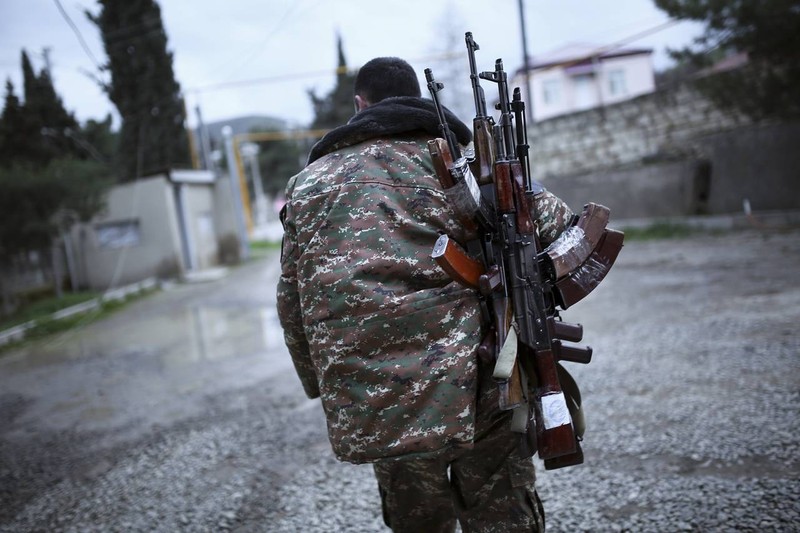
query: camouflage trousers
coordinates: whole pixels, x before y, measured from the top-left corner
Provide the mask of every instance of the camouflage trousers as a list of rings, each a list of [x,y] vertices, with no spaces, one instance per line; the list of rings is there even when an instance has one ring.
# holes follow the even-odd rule
[[[544,532],[544,512],[534,487],[535,473],[532,459],[519,453],[519,435],[510,431],[510,412],[501,412],[497,408],[495,387],[491,380],[484,377],[479,398],[475,441],[473,449],[453,451],[442,457],[402,459],[375,463],[374,469],[381,495],[384,521],[394,533],[409,532],[454,533],[457,521],[464,533],[483,533]]]

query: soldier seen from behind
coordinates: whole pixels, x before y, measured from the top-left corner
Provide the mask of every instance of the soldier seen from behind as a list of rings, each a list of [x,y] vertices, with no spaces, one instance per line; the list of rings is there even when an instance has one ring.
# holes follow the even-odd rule
[[[287,345],[307,396],[321,398],[333,450],[340,461],[374,464],[386,524],[395,532],[453,532],[458,522],[464,532],[544,531],[544,513],[535,490],[533,461],[519,444],[524,435],[510,431],[512,412],[498,409],[498,389],[492,378],[492,365],[481,360],[477,350],[487,330],[477,291],[456,283],[430,257],[438,235],[464,236],[436,177],[426,142],[440,135],[438,116],[431,100],[422,98],[416,72],[402,59],[381,57],[364,64],[356,78],[354,99],[357,112],[348,123],[331,131],[312,148],[307,167],[288,182],[283,224],[282,274],[278,287],[278,307]],[[543,246],[553,241],[564,231],[574,214],[561,200],[542,189],[535,195],[536,221]],[[447,110],[447,123],[461,146],[469,145],[472,135],[470,129]]]

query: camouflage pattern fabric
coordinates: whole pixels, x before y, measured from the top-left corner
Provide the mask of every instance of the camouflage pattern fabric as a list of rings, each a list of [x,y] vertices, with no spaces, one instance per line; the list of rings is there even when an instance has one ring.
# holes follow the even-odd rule
[[[441,457],[383,461],[373,464],[381,496],[384,521],[395,533],[408,532],[453,532],[457,521],[463,533],[479,532],[483,533],[544,532],[544,511],[534,487],[535,479],[534,466],[530,457],[521,457],[518,446],[519,436],[510,432],[510,412],[500,412],[497,407],[497,388],[491,377],[491,368],[482,368],[474,448],[470,450],[458,450]]]
[[[573,216],[573,212],[560,198],[545,190],[535,195],[533,205],[530,206],[532,212],[537,213],[536,223],[539,237],[543,247],[547,246],[557,239],[570,223]]]
[[[338,458],[356,463],[471,445],[474,434],[474,409],[477,371],[474,351],[481,338],[481,320],[477,294],[456,284],[429,258],[433,244],[441,231],[458,236],[459,230],[435,179],[424,137],[411,140],[379,140],[350,147],[320,159],[290,181],[288,188],[282,275],[279,287],[279,309],[288,347],[308,395],[320,394],[334,450]]]
[[[290,354],[308,397],[321,397],[333,449],[338,459],[360,463],[395,457],[429,456],[472,447],[476,435],[475,420],[478,374],[476,349],[483,335],[478,294],[455,283],[429,258],[432,247],[441,232],[459,240],[461,233],[433,171],[426,143],[431,134],[378,138],[343,147],[318,159],[290,180],[287,189],[281,276],[278,287],[278,310]],[[572,215],[568,208],[548,193],[541,194],[540,227],[557,232],[557,226]]]

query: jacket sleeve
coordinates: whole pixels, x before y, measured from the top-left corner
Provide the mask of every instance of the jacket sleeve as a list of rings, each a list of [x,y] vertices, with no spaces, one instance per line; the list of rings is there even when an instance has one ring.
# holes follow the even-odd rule
[[[558,197],[544,189],[534,196],[535,205],[536,221],[542,246],[546,247],[554,241],[568,228],[572,221],[574,213],[566,203]]]
[[[288,202],[281,214],[284,230],[281,252],[281,274],[277,288],[277,306],[280,322],[283,329],[285,342],[290,354],[298,376],[306,394],[310,398],[316,398],[320,396],[318,381],[310,354],[309,345],[304,330],[298,288],[297,271],[297,263],[299,254],[296,237],[296,231],[291,213],[290,205]]]

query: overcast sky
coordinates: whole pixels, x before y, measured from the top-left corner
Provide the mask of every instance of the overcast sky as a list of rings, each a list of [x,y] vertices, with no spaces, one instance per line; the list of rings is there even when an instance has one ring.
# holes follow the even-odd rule
[[[481,47],[477,57],[479,70],[493,70],[495,58],[503,58],[506,70],[513,71],[523,65],[518,0],[159,0],[170,49],[174,54],[175,74],[184,91],[192,124],[196,121],[194,108],[199,106],[206,122],[253,114],[275,116],[303,126],[311,121],[313,114],[306,91],[313,88],[320,96],[331,89],[337,59],[336,34],[341,33],[348,66],[356,67],[376,56],[393,55],[408,59],[422,77],[423,68],[430,67],[434,73],[447,70],[453,61],[468,64],[462,35],[470,30]],[[86,44],[86,51],[55,0],[0,0],[0,75],[13,81],[17,94],[21,95],[20,49],[26,48],[38,72],[44,65],[43,49],[48,49],[55,86],[67,109],[74,112],[79,120],[100,119],[116,110],[92,78],[106,59],[97,28],[83,15],[86,9],[97,13],[100,5],[92,0],[60,0],[64,10]],[[581,42],[602,46],[624,41],[637,34],[647,34],[627,46],[652,48],[654,64],[658,71],[672,64],[664,50],[687,44],[703,30],[698,24],[680,23],[649,33],[670,20],[648,0],[524,0],[529,55],[534,57],[571,43]],[[441,59],[453,46],[458,57]],[[468,77],[463,86],[469,91]]]

